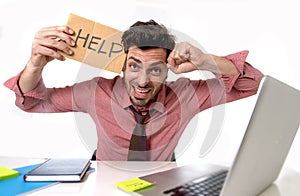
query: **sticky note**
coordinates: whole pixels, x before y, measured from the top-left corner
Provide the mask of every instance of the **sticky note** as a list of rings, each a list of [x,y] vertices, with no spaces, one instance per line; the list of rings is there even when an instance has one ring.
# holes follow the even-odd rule
[[[2,166],[0,166],[0,180],[3,180],[15,177],[19,175],[19,172],[15,170]]]
[[[120,188],[128,192],[135,192],[143,189],[148,188],[154,185],[153,183],[143,180],[139,178],[134,178],[132,179],[120,182],[117,182],[115,185]]]

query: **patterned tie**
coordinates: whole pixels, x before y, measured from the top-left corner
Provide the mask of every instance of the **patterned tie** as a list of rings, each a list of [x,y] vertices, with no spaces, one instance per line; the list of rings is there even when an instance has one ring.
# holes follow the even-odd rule
[[[133,111],[135,117],[136,125],[133,131],[132,137],[131,137],[128,155],[128,161],[146,161],[148,160],[147,151],[147,137],[145,131],[145,126],[144,122],[147,117],[149,116],[149,112],[148,111],[146,115],[143,115],[137,112],[133,107],[133,106],[128,107]]]

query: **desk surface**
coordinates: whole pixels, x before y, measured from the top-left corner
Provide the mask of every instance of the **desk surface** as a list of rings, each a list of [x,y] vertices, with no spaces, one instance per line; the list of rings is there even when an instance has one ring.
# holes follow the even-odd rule
[[[26,195],[35,196],[33,195],[43,196],[54,195],[58,196],[63,195],[73,195],[71,196],[83,195],[87,196],[94,195],[130,195],[127,193],[122,191],[114,186],[114,183],[149,174],[177,167],[176,162],[93,162],[91,166],[95,168],[95,171],[88,174],[82,182],[78,183],[60,183],[31,193]],[[292,196],[300,194],[300,173],[291,169],[283,168],[283,169],[279,177],[266,191],[261,194],[261,196]],[[46,159],[17,158],[11,157],[0,157],[0,164],[11,168],[15,168],[42,162]]]

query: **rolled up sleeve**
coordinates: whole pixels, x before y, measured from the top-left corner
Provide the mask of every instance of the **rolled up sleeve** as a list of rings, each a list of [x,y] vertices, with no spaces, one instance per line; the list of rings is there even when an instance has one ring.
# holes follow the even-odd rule
[[[232,62],[236,67],[239,73],[235,75],[229,75],[216,74],[216,77],[211,79],[205,80],[199,80],[191,81],[197,95],[199,104],[200,111],[204,110],[213,106],[233,101],[247,97],[256,94],[260,84],[261,80],[264,76],[260,71],[247,62],[246,63],[246,58],[249,52],[247,51],[242,51],[236,53],[225,56],[224,57]],[[194,93],[188,93],[193,94]]]
[[[228,93],[234,88],[237,90],[244,90],[248,91],[254,87],[254,90],[257,85],[259,85],[261,79],[262,79],[263,75],[260,71],[247,62],[246,61],[249,51],[244,50],[246,51],[243,51],[225,56],[223,57],[231,61],[236,67],[239,73],[239,74],[231,76],[223,75],[217,75],[219,76],[217,77],[222,79],[226,88],[226,92]]]
[[[18,84],[19,79],[22,72],[19,73],[19,74],[7,80],[4,85],[15,93],[16,97],[15,104],[21,109],[28,112],[37,112],[41,113],[59,112],[72,111],[72,98],[71,87],[64,88],[58,89],[60,88],[46,88],[42,78],[40,80],[35,88],[27,93],[23,93],[20,88]]]
[[[260,82],[261,80],[264,76],[264,74],[247,62],[246,61],[249,51],[245,50],[237,53],[231,54],[223,57],[231,61],[236,67],[239,73],[239,74],[231,76],[221,75],[217,76],[223,80],[227,96],[227,101],[231,101],[245,97],[250,96],[256,93],[259,87]]]

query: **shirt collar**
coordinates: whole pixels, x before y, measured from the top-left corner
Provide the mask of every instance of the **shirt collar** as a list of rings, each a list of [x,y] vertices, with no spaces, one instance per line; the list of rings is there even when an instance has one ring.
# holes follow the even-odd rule
[[[122,108],[127,109],[132,103],[129,96],[128,95],[123,79],[123,77],[117,76],[116,82],[113,88],[113,99],[118,103],[119,103]],[[161,113],[163,113],[165,110],[164,104],[165,100],[166,92],[166,87],[164,83],[163,85],[159,92],[158,93],[156,101],[150,105],[149,110],[155,110]]]

